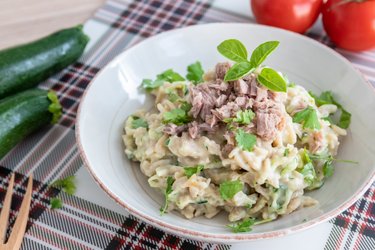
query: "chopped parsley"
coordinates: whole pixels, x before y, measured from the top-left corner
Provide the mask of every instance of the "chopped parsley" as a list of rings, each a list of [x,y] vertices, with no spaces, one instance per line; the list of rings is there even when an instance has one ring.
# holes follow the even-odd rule
[[[335,100],[331,91],[326,91],[321,93],[319,97],[314,94],[310,91],[309,92],[309,93],[314,99],[317,106],[320,106],[326,104],[332,104],[336,105],[341,112],[341,114],[338,122],[337,123],[338,126],[344,129],[348,128],[351,122],[351,115],[348,111],[344,109],[342,105]],[[329,122],[334,124],[334,123],[331,116],[328,117],[330,118],[327,118]]]
[[[58,209],[62,208],[63,204],[62,200],[60,198],[54,197],[55,198],[51,198],[50,201],[51,209]]]
[[[236,113],[236,117],[234,118],[228,118],[224,119],[224,122],[228,123],[231,122],[236,122],[241,125],[246,125],[250,124],[254,117],[255,117],[255,113],[252,110],[248,109],[243,111],[241,110]]]
[[[61,189],[61,190],[69,195],[73,195],[76,191],[76,183],[75,176],[69,176],[63,179],[54,181],[51,185],[53,187]],[[61,199],[56,197],[52,198],[50,200],[51,209],[57,209],[62,207],[63,205],[63,203]]]
[[[141,84],[141,85],[145,90],[150,91],[159,87],[165,83],[165,82],[169,82],[171,83],[179,81],[183,81],[185,80],[182,76],[175,72],[171,69],[169,69],[156,76],[158,77],[155,79],[157,80],[145,79],[143,80]]]
[[[134,115],[131,125],[132,128],[135,129],[142,127],[148,129],[148,124],[143,118],[135,117]]]
[[[164,193],[165,199],[165,201],[163,207],[160,208],[160,213],[161,215],[165,214],[168,208],[169,200],[169,196],[172,192],[172,186],[174,182],[174,180],[170,175],[167,179],[167,186]]]
[[[284,151],[284,155],[283,153],[284,157],[287,157],[289,154],[289,148],[286,148]]]
[[[176,108],[178,109],[171,110],[170,112],[165,112],[163,115],[163,122],[166,123],[172,123],[178,125],[182,125],[187,123],[191,121],[191,118],[188,116],[187,111],[184,110],[180,108]]]
[[[196,174],[199,174],[204,168],[204,166],[202,165],[198,165],[194,167],[185,167],[184,170],[185,174],[189,179],[192,175]]]
[[[187,68],[188,74],[187,72],[186,78],[195,84],[195,85],[199,83],[203,82],[203,76],[204,72],[201,63],[198,61],[188,66]]]
[[[192,107],[193,106],[189,103],[185,101],[183,103],[182,101],[180,108],[186,112],[189,112]]]
[[[220,184],[219,189],[220,194],[223,199],[223,200],[227,200],[233,198],[234,195],[239,192],[243,190],[243,184],[241,181],[237,180],[233,181],[226,181]]]
[[[234,223],[227,225],[227,227],[231,229],[233,233],[250,232],[252,229],[252,227],[255,223],[255,219],[251,218],[247,218],[242,221]]]
[[[238,129],[238,131],[236,133],[235,138],[237,143],[240,148],[246,151],[252,151],[257,139],[256,136],[250,133],[245,132],[243,129]]]
[[[316,111],[313,107],[310,106],[301,111],[296,113],[293,117],[293,122],[300,123],[303,125],[303,128],[315,129],[319,129],[321,128],[318,117]]]
[[[69,176],[63,179],[54,181],[51,185],[52,186],[56,188],[59,188],[66,193],[70,195],[72,195],[75,193],[76,189],[76,183],[75,176]]]
[[[317,177],[315,171],[314,166],[312,162],[306,149],[303,151],[302,158],[305,165],[303,167],[299,172],[304,176],[304,180],[309,186],[312,185]]]

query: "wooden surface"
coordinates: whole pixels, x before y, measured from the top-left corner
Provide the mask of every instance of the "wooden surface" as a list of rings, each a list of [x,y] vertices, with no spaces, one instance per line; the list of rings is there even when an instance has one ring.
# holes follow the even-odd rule
[[[86,20],[93,14],[95,10],[103,4],[106,0],[0,0],[0,49],[34,40],[57,30],[68,27],[73,26],[77,24],[82,23]]]

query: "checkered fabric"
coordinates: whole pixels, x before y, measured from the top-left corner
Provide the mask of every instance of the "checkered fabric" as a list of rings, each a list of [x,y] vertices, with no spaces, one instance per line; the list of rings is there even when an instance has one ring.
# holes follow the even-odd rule
[[[166,233],[143,222],[132,216],[123,215],[76,196],[69,196],[48,185],[53,181],[76,173],[83,165],[77,149],[74,133],[74,128],[77,110],[82,95],[92,78],[114,57],[126,49],[148,37],[164,31],[194,24],[210,22],[255,22],[248,17],[215,7],[212,0],[143,0],[131,1],[109,0],[85,25],[97,28],[101,35],[93,38],[90,46],[80,60],[40,85],[43,89],[52,89],[56,91],[64,109],[63,116],[58,125],[45,128],[30,136],[16,147],[0,161],[0,202],[4,197],[11,172],[16,172],[16,189],[9,223],[13,224],[24,193],[28,174],[34,173],[34,185],[32,205],[26,233],[22,247],[24,249],[230,249],[229,245],[219,245],[185,239]],[[359,201],[337,217],[331,220],[333,226],[326,245],[326,249],[375,249],[375,207],[374,184]],[[337,50],[365,74],[370,82],[375,86],[375,51],[356,53]],[[62,209],[54,210],[49,209],[49,200],[59,194],[65,204]],[[323,31],[306,34],[332,47]]]

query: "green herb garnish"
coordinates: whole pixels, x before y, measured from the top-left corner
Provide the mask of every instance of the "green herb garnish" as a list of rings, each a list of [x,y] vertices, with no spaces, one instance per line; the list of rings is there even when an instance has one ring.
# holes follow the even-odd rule
[[[300,123],[303,125],[303,128],[315,129],[319,129],[321,128],[317,114],[315,109],[310,106],[301,111],[296,113],[293,117],[293,122]]]
[[[76,183],[75,176],[69,176],[63,179],[54,181],[51,185],[52,186],[56,188],[59,188],[66,193],[70,195],[72,195],[75,193],[76,189]]]
[[[339,120],[337,124],[340,128],[346,129],[348,128],[351,122],[351,115],[348,111],[344,109],[342,105],[335,100],[331,91],[326,91],[321,93],[319,97],[314,94],[310,91],[309,92],[309,93],[314,99],[317,106],[320,106],[326,104],[332,104],[336,105],[341,112],[341,114]],[[331,117],[328,118],[330,123],[334,123]]]
[[[243,190],[243,184],[241,181],[237,180],[233,181],[227,181],[220,184],[219,189],[220,194],[223,199],[223,200],[227,200],[233,198],[234,195],[239,192]]]
[[[226,226],[231,229],[233,233],[249,232],[252,230],[252,226],[255,224],[255,219],[251,218],[247,218],[242,221],[235,223],[233,223]]]
[[[252,72],[259,67],[271,52],[275,50],[279,43],[278,41],[269,41],[261,44],[253,51],[249,60],[248,59],[248,53],[245,46],[239,41],[235,39],[230,39],[222,42],[217,48],[220,53],[227,58],[236,62],[233,66],[229,69],[224,78],[225,81],[233,81],[238,79]],[[263,85],[267,88],[274,91],[281,92],[286,92],[286,83],[283,77],[281,76],[275,71],[269,68],[264,68],[261,72],[257,77],[258,82]]]
[[[270,68],[263,68],[261,72],[258,76],[257,78],[258,82],[267,88],[274,91],[279,92],[286,92],[286,87],[287,89],[286,83],[283,77],[279,75],[276,71]]]
[[[142,127],[148,129],[148,124],[144,119],[137,117],[133,117],[133,119],[131,125],[132,128],[135,129]]]
[[[62,200],[60,198],[54,197],[55,198],[51,198],[50,201],[51,209],[58,209],[62,208],[63,204]]]
[[[188,115],[186,111],[180,108],[176,108],[178,109],[171,110],[170,112],[165,112],[163,115],[163,122],[166,123],[173,123],[177,125],[182,125],[187,123],[191,121],[191,119]]]
[[[197,62],[190,65],[187,68],[188,74],[187,72],[186,78],[195,84],[195,85],[199,83],[203,82],[203,76],[204,72],[201,64],[198,60]]]
[[[236,113],[236,118],[233,119],[233,121],[243,125],[247,125],[251,123],[251,122],[255,116],[255,114],[252,110],[248,109],[243,111],[241,110]]]
[[[243,129],[238,129],[235,136],[236,141],[238,146],[243,150],[248,151],[252,151],[255,144],[256,144],[257,138],[255,135],[245,132]]]
[[[204,168],[204,166],[202,165],[198,165],[194,167],[185,167],[184,170],[185,174],[189,179],[192,175],[196,174],[199,174]]]
[[[284,155],[283,153],[284,157],[287,157],[289,154],[289,148],[286,148],[284,151]]]
[[[167,179],[167,186],[164,193],[165,199],[165,201],[163,207],[160,208],[160,213],[161,215],[165,214],[168,208],[169,200],[169,196],[172,192],[172,186],[174,182],[174,180],[170,175]]]
[[[172,83],[175,82],[180,81],[184,81],[185,79],[179,74],[171,69],[169,69],[156,76],[158,77],[155,79],[157,80],[145,79],[143,80],[141,85],[145,90],[150,91],[159,87],[162,85],[166,82]]]

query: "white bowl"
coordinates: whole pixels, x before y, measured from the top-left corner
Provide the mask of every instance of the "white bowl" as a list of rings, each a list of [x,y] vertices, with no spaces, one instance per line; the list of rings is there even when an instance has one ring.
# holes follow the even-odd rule
[[[99,185],[116,201],[125,207],[130,213],[151,224],[171,233],[200,240],[227,243],[277,237],[311,227],[336,215],[348,207],[364,193],[374,180],[375,136],[375,97],[373,88],[346,59],[327,47],[313,40],[297,34],[274,28],[259,25],[243,24],[210,24],[189,27],[166,32],[148,39],[122,53],[99,72],[86,91],[79,108],[76,129],[79,149],[86,166]],[[151,107],[152,103],[151,97],[138,88],[143,78],[153,78],[162,71],[171,68],[181,73],[185,73],[187,64],[200,60],[205,69],[213,68],[216,63],[225,60],[215,49],[218,44],[227,38],[235,38],[240,40],[251,50],[261,43],[268,40],[280,40],[280,47],[266,60],[267,64],[286,74],[291,81],[300,84],[317,93],[324,90],[333,90],[341,103],[353,114],[348,136],[343,139],[338,158],[360,161],[358,165],[336,163],[335,175],[328,179],[322,188],[308,194],[319,201],[319,206],[301,209],[276,221],[254,227],[252,232],[237,234],[232,233],[224,226],[228,223],[224,213],[212,219],[199,218],[188,220],[174,212],[160,216],[159,209],[163,201],[163,196],[149,187],[145,176],[140,172],[138,164],[131,163],[125,156],[121,136],[123,132],[123,124],[126,117],[141,107]]]

